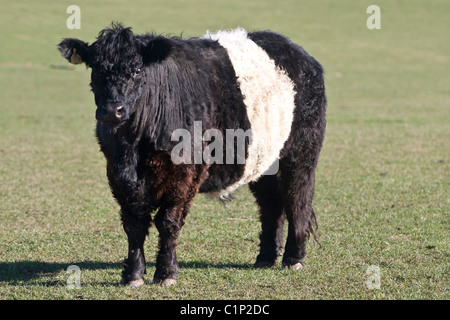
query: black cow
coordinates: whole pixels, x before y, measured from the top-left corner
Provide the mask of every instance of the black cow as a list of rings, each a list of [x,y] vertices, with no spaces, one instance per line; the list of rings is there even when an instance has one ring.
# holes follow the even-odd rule
[[[306,254],[306,241],[312,233],[315,239],[316,219],[312,204],[314,189],[314,175],[325,132],[326,98],[321,64],[284,36],[270,31],[248,33],[243,29],[207,34],[201,38],[182,39],[151,35],[134,35],[131,29],[113,23],[111,27],[103,29],[91,46],[79,39],[66,38],[57,46],[63,57],[75,64],[83,62],[92,69],[91,86],[95,97],[97,126],[96,134],[107,163],[107,174],[112,192],[120,206],[123,226],[128,238],[129,252],[124,264],[121,283],[136,287],[143,284],[145,271],[144,242],[152,220],[159,232],[159,250],[153,282],[167,286],[176,283],[178,267],[175,250],[178,237],[196,193],[208,193],[224,199],[240,186],[248,184],[260,208],[262,231],[260,237],[260,252],[255,262],[256,267],[273,266],[282,252],[283,241],[282,232],[285,218],[290,222],[283,257],[283,267],[300,270]]]

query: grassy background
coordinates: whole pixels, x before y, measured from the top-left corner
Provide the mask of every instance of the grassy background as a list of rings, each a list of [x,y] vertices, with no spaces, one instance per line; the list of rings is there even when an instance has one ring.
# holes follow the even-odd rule
[[[0,89],[0,299],[449,299],[449,217],[450,81],[449,2],[445,0],[376,1],[381,8],[381,30],[368,30],[366,9],[374,1],[300,1],[296,0],[158,1],[0,1]],[[107,185],[103,159],[94,137],[94,102],[88,86],[90,73],[83,67],[67,65],[55,49],[62,37],[77,37],[92,43],[99,30],[108,25],[113,19],[132,26],[137,33],[150,31],[187,37],[202,35],[205,31],[242,26],[249,30],[271,29],[287,35],[320,61],[325,69],[329,102],[327,135],[317,171],[315,206],[319,222],[320,248],[311,241],[305,267],[299,272],[283,271],[279,268],[256,270],[251,268],[258,251],[259,222],[254,202],[247,188],[239,190],[234,201],[225,205],[198,196],[179,240],[179,284],[171,289],[148,285],[135,289],[119,287],[121,262],[127,253],[126,237],[121,227],[118,212]],[[148,283],[153,275],[157,237],[153,227],[146,243]],[[81,7],[81,30],[68,30],[66,7],[74,3]],[[70,290],[66,286],[68,265],[80,266],[82,288]],[[373,264],[381,269],[381,289],[368,290],[366,269]]]

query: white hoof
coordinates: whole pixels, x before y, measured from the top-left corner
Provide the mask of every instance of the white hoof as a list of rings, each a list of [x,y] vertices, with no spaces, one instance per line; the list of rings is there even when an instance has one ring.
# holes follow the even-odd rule
[[[298,270],[302,269],[303,266],[301,262],[297,263],[293,265],[289,265],[283,264],[283,268],[291,270]]]
[[[142,279],[137,279],[139,280],[134,280],[128,283],[128,287],[129,286],[133,288],[136,288],[142,286],[144,284],[144,280]]]
[[[133,280],[127,283],[126,283],[124,279],[123,278],[120,282],[121,285],[124,285],[132,288],[136,288],[142,286],[144,284],[144,280],[143,279]]]
[[[152,283],[153,284],[158,284],[162,286],[163,287],[169,287],[175,285],[177,282],[177,280],[167,278],[169,279],[162,280],[158,279],[154,279]]]
[[[161,286],[165,287],[169,287],[175,285],[176,285],[177,281],[178,280],[172,279],[164,279],[166,280],[162,281]]]

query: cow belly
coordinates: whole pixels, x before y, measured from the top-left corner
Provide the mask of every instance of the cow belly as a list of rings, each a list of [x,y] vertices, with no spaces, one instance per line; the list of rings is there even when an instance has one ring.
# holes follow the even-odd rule
[[[225,198],[236,189],[243,185],[256,180],[268,170],[271,165],[277,161],[284,144],[289,136],[293,119],[295,91],[294,84],[284,70],[280,69],[262,48],[248,38],[246,30],[241,29],[230,31],[223,31],[213,34],[208,34],[204,37],[217,41],[226,49],[235,71],[246,108],[247,114],[251,127],[251,140],[248,147],[248,156],[245,163],[245,168],[241,179],[215,194],[221,198]]]

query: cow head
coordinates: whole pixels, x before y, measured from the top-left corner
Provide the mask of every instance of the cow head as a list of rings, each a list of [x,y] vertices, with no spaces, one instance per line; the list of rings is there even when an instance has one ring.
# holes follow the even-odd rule
[[[95,102],[97,106],[96,119],[109,127],[115,127],[123,123],[131,117],[136,110],[136,106],[142,94],[146,79],[146,68],[150,68],[153,63],[157,63],[165,59],[171,49],[170,41],[164,37],[150,36],[135,36],[130,28],[125,28],[119,24],[113,24],[111,28],[105,28],[99,34],[95,42],[90,45],[83,41],[72,38],[65,38],[58,46],[61,55],[73,64],[85,63],[92,71],[90,85],[95,97]]]

